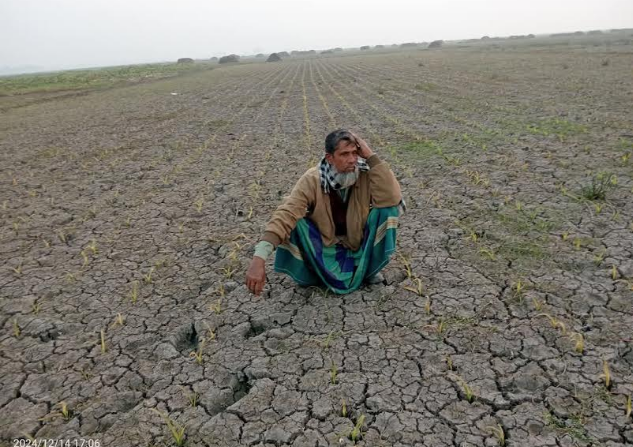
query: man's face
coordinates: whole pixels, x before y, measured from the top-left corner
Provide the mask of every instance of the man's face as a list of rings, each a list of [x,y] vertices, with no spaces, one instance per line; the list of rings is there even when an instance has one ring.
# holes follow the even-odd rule
[[[337,146],[333,154],[326,154],[325,157],[328,162],[335,167],[338,172],[345,173],[354,172],[358,157],[358,149],[355,143],[345,140],[341,140]]]

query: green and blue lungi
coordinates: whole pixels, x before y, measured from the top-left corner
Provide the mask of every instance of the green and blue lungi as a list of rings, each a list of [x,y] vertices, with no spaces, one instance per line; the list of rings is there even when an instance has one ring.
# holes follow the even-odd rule
[[[278,246],[274,266],[275,271],[287,274],[302,286],[323,285],[336,294],[346,294],[358,289],[362,284],[364,279],[377,273],[388,263],[391,255],[396,249],[396,236],[399,212],[398,207],[388,207],[386,208],[374,208],[370,210],[364,230],[362,242],[358,251],[352,251],[339,244],[329,247],[323,246],[321,235],[316,225],[307,218],[300,219],[289,237],[289,242]]]

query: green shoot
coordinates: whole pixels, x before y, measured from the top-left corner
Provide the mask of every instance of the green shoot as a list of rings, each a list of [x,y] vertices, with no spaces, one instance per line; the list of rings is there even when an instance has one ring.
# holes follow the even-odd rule
[[[202,197],[195,201],[194,204],[195,206],[197,211],[200,213],[203,207],[204,201]]]
[[[102,354],[105,354],[107,350],[105,340],[105,331],[102,329],[101,328],[100,334],[100,338],[101,350]]]
[[[341,401],[342,406],[341,411],[341,416],[343,417],[347,417],[347,409],[346,402],[343,398]],[[629,398],[629,404],[630,402],[630,396]]]
[[[190,357],[194,358],[196,362],[200,365],[203,363],[203,351],[205,343],[205,342],[204,338],[199,342],[197,351],[193,351],[190,353]]]
[[[556,328],[560,328],[564,336],[567,332],[566,325],[561,321],[554,317],[546,313],[541,313],[543,314],[539,314],[536,316],[543,316],[549,319],[551,326],[556,329]]]
[[[415,288],[410,286],[405,286],[403,287],[404,289],[412,292],[417,294],[419,296],[423,296],[423,287],[422,282],[419,277],[418,279],[417,277],[412,280],[418,285]]]
[[[112,323],[112,327],[116,327],[117,325],[122,326],[123,326],[125,321],[124,318],[121,313],[118,313],[116,318],[113,324]]]
[[[574,349],[576,353],[582,354],[584,351],[584,338],[582,334],[575,332],[570,333],[570,338],[575,341],[575,345]]]
[[[536,311],[541,311],[543,305],[543,301],[538,300],[535,296],[532,301],[533,301],[533,304]]]
[[[161,416],[165,422],[168,428],[177,447],[183,447],[185,440],[185,426],[178,423],[174,421],[167,415],[162,413],[156,409],[151,409],[155,412]]]
[[[447,367],[449,371],[453,371],[454,369],[453,361],[450,355],[447,355],[446,357],[446,361]]]
[[[235,270],[232,266],[227,266],[229,267],[223,268],[221,269],[226,279],[231,279],[236,272],[236,268]]]
[[[80,253],[83,259],[83,262],[82,267],[86,267],[89,263],[89,259],[84,249]]]
[[[134,281],[132,285],[132,290],[130,295],[130,299],[132,303],[136,303],[139,294],[138,287],[138,282],[136,281]]]
[[[152,282],[152,275],[155,270],[155,268],[156,267],[152,266],[149,271],[143,278],[144,282],[149,284],[150,283]]]
[[[16,268],[12,268],[12,269],[16,275],[20,276],[22,273],[22,261],[20,261],[20,263]]]
[[[210,304],[209,307],[210,310],[217,314],[220,314],[222,310],[222,298],[220,298],[215,302]]]
[[[466,399],[469,403],[472,403],[475,397],[475,395],[471,387],[459,376],[455,375],[454,377],[459,381],[462,388],[462,390]]]
[[[627,399],[626,406],[626,411],[625,416],[626,418],[630,418],[632,414],[632,398],[630,394]]]
[[[604,380],[605,387],[608,391],[611,387],[611,375],[609,366],[607,361],[603,359],[603,373],[602,377]]]
[[[335,384],[337,383],[337,379],[338,371],[336,364],[331,360],[330,379],[331,384]]]
[[[21,331],[16,318],[13,321],[13,330],[14,336],[15,338],[19,338]]]
[[[612,265],[611,274],[612,279],[615,280],[618,278],[618,273],[617,269],[615,265]]]
[[[481,248],[479,251],[481,254],[485,256],[489,259],[493,261],[497,260],[493,251],[487,248]]]
[[[41,304],[36,301],[32,304],[32,308],[31,309],[33,314],[38,314],[41,308]]]
[[[498,442],[498,445],[502,447],[505,446],[505,434],[503,428],[499,423],[496,427],[487,427],[488,431],[494,434]]]
[[[61,413],[64,419],[69,421],[72,416],[72,413],[68,408],[66,403],[62,401],[59,405],[60,405],[61,409]]]
[[[355,443],[362,437],[362,427],[364,423],[365,419],[365,415],[361,414],[358,419],[356,424],[350,435],[350,439]]]
[[[424,309],[426,314],[430,314],[431,310],[431,298],[427,296]]]

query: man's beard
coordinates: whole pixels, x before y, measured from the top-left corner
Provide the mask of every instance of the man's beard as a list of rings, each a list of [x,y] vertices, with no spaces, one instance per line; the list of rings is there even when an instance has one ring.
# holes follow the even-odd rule
[[[358,179],[359,174],[359,170],[358,166],[355,166],[354,171],[350,172],[344,172],[342,173],[337,171],[335,167],[332,164],[332,171],[334,175],[334,183],[338,183],[341,189],[349,187],[355,184]]]

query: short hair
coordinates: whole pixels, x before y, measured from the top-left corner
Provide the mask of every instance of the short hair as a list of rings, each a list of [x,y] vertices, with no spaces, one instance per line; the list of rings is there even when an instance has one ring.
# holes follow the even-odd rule
[[[325,151],[330,154],[334,154],[335,151],[338,145],[341,141],[348,141],[352,143],[357,144],[357,142],[353,135],[349,130],[345,129],[337,129],[326,136],[325,141]]]

